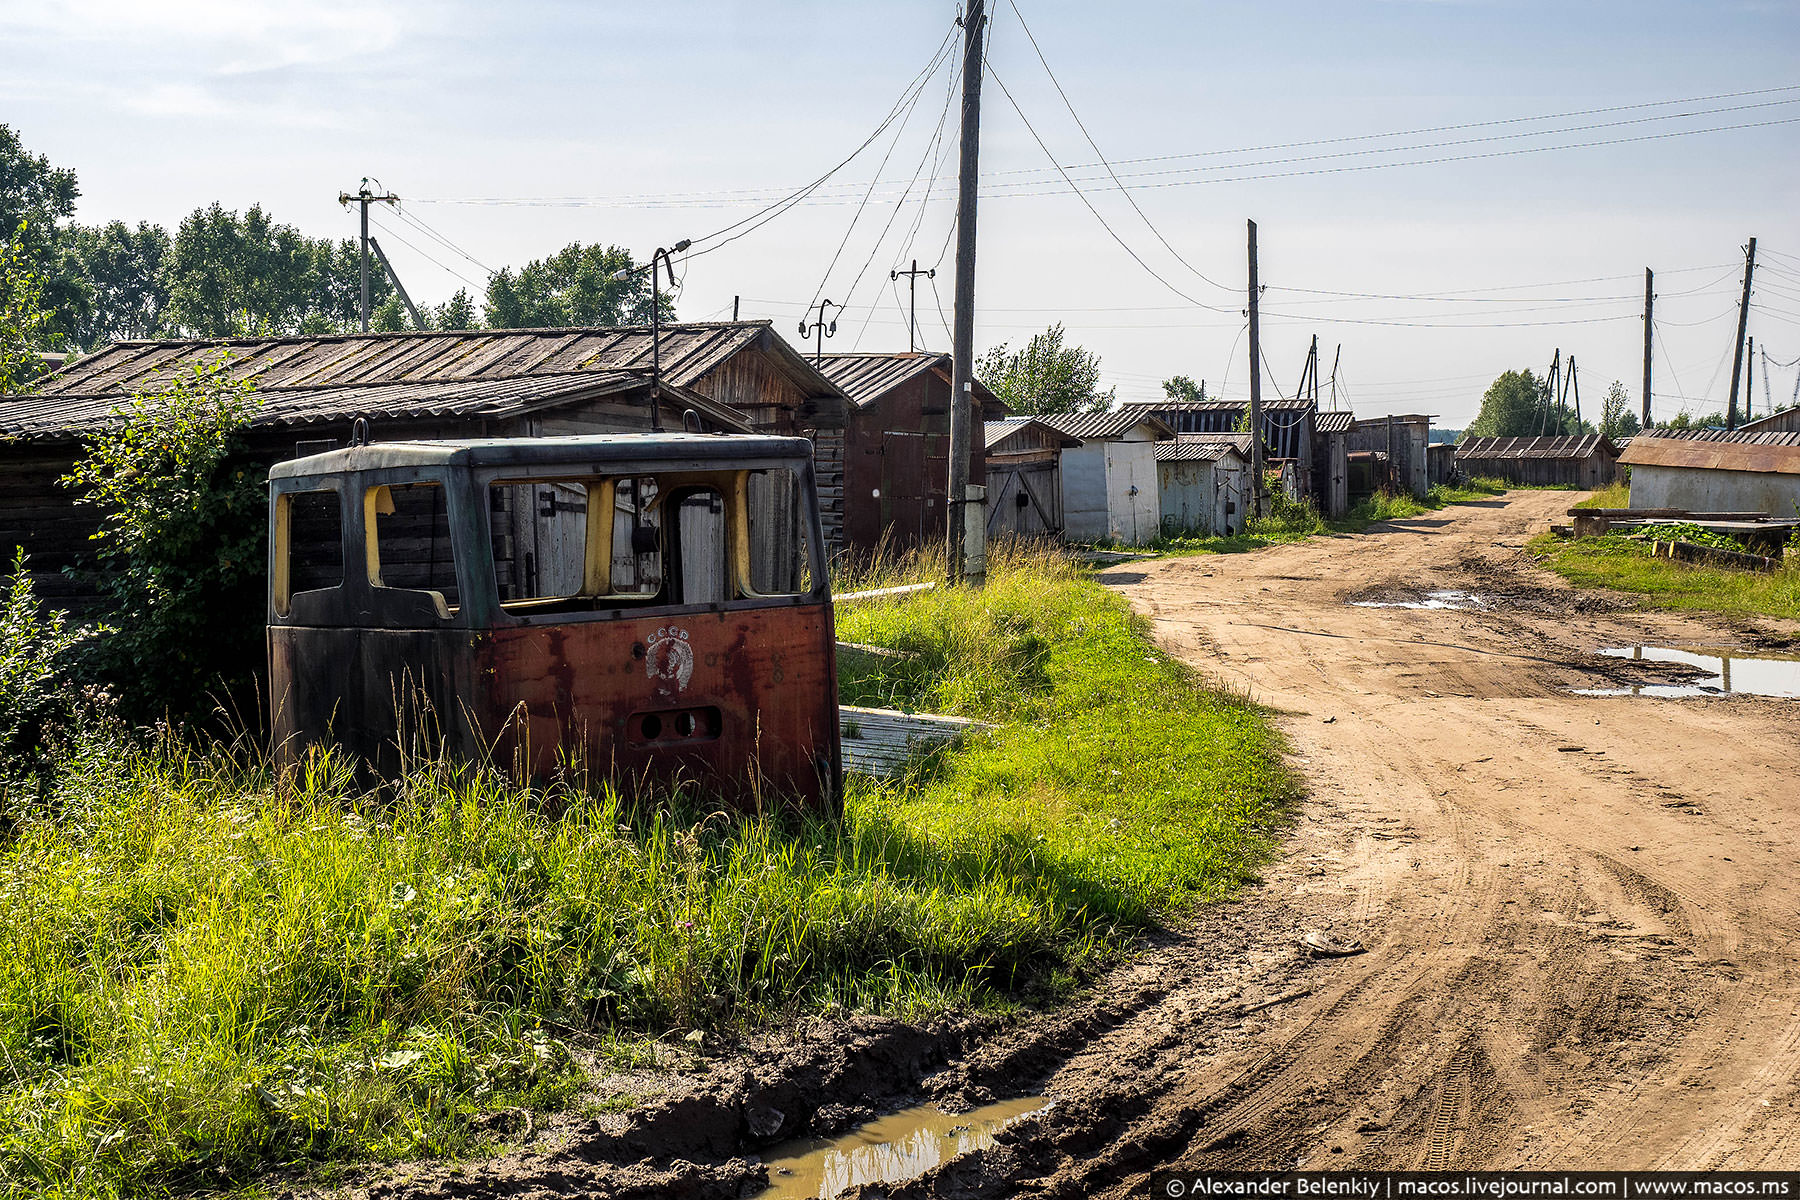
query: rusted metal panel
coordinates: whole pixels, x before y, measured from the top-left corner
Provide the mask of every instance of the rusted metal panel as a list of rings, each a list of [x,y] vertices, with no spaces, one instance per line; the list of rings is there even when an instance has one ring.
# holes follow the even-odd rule
[[[536,779],[576,772],[586,780],[612,779],[629,795],[649,785],[693,784],[712,797],[749,809],[779,802],[836,804],[840,782],[834,616],[823,574],[784,582],[767,561],[772,554],[818,563],[824,559],[806,441],[676,435],[394,443],[349,448],[277,465],[271,472],[270,666],[273,727],[282,759],[291,763],[311,744],[340,744],[390,779],[415,752],[486,758]],[[577,563],[599,564],[587,585],[532,590],[510,606],[495,591],[519,534],[512,513],[494,511],[498,495],[550,493],[549,523],[559,520],[555,493],[578,475],[595,481],[604,523],[581,522],[573,545]],[[625,521],[632,555],[646,529],[659,540],[659,581],[640,595],[611,582],[607,543],[587,543],[598,528],[617,545],[614,483],[641,475],[656,479],[655,495],[668,501],[653,528]],[[317,591],[292,590],[294,533],[284,506],[296,495],[325,492],[342,520],[323,544],[345,568]],[[735,488],[720,514],[687,520],[687,498],[714,484]],[[791,473],[794,503],[776,513],[756,480],[775,470]],[[734,564],[716,575],[687,567],[730,545]],[[799,545],[769,531],[780,514],[803,530]],[[375,514],[383,514],[378,554],[370,549]],[[435,573],[418,570],[427,542]]]
[[[1734,471],[1768,474],[1800,474],[1800,446],[1732,441],[1666,438],[1639,434],[1620,460],[1625,465],[1636,465]]]

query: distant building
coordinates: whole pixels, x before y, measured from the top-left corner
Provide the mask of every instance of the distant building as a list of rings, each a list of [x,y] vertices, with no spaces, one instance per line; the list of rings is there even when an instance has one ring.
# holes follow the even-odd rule
[[[984,424],[987,489],[987,533],[990,540],[1001,537],[1064,536],[1064,518],[1061,458],[1063,451],[1080,445],[1080,441],[1033,417],[1011,417]]]
[[[1515,484],[1593,489],[1606,486],[1617,478],[1618,449],[1602,434],[1551,437],[1471,438],[1456,446],[1455,468],[1467,476],[1496,478]]]
[[[1129,545],[1142,545],[1154,539],[1162,526],[1155,444],[1174,437],[1174,430],[1162,420],[1129,407],[1121,410],[1046,416],[1038,418],[1078,442],[1063,451],[1061,464],[1066,537],[1079,542],[1109,541]]]
[[[942,543],[946,535],[946,511],[951,355],[942,353],[827,353],[817,360],[818,369],[849,398],[851,404],[845,434],[843,469],[843,545],[868,552],[884,540],[897,548]],[[1003,419],[1009,410],[983,384],[974,380],[973,391],[984,421]],[[971,464],[970,483],[986,484],[984,455],[975,455]]]
[[[24,545],[43,595],[63,604],[93,601],[93,591],[63,570],[90,564],[96,515],[56,481],[71,468],[88,436],[108,426],[132,393],[157,389],[184,370],[229,354],[231,376],[255,379],[261,405],[245,437],[252,457],[264,464],[345,445],[360,418],[374,441],[648,431],[650,420],[651,330],[647,327],[461,331],[116,343],[36,381],[34,391],[0,400],[0,552]],[[843,434],[849,403],[844,394],[765,322],[671,324],[661,330],[659,414],[664,428],[679,431],[690,411],[704,430],[802,435],[813,440],[816,479],[829,544],[841,535]],[[523,572],[535,556],[520,513],[495,525],[515,526],[515,558]]]
[[[1407,414],[1355,420],[1348,434],[1348,450],[1350,454],[1378,455],[1385,471],[1385,485],[1396,491],[1405,491],[1420,499],[1425,498],[1431,483],[1429,462],[1430,426],[1431,417],[1427,415]]]
[[[1800,443],[1785,441],[1757,441],[1662,437],[1654,433],[1636,435],[1619,462],[1630,469],[1630,508],[1661,508],[1703,512],[1758,512],[1770,517],[1791,519],[1800,516]],[[1800,441],[1800,433],[1785,435]]]
[[[1246,433],[1182,434],[1175,438],[1154,443],[1162,530],[1167,535],[1227,536],[1243,532],[1250,486],[1250,435]]]

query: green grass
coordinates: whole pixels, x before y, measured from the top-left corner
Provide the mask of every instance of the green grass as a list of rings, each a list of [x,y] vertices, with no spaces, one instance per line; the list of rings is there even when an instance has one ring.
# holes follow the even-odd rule
[[[1710,612],[1744,616],[1763,616],[1800,620],[1800,566],[1791,562],[1781,570],[1766,573],[1686,563],[1653,557],[1650,540],[1618,535],[1564,541],[1546,533],[1530,542],[1530,548],[1542,564],[1578,586],[1610,588],[1633,594],[1649,607],[1679,611]]]
[[[1363,498],[1340,519],[1326,519],[1311,504],[1297,503],[1276,492],[1271,498],[1276,507],[1270,517],[1252,522],[1247,532],[1231,536],[1165,535],[1152,542],[1147,550],[1172,554],[1234,553],[1299,541],[1325,533],[1361,533],[1374,523],[1418,517],[1452,504],[1482,501],[1504,493],[1508,485],[1498,480],[1476,479],[1463,486],[1434,485],[1423,502],[1406,493],[1377,492]]]
[[[1594,492],[1587,498],[1576,503],[1573,508],[1628,508],[1630,497],[1629,483],[1621,481],[1616,482]]]
[[[916,1015],[960,1005],[1003,1006],[1057,997],[1153,921],[1237,888],[1266,856],[1290,789],[1278,738],[1255,705],[1211,689],[1157,650],[1121,601],[1053,556],[994,554],[989,586],[844,606],[841,636],[919,652],[919,658],[845,679],[847,698],[941,709],[1001,724],[894,784],[855,781],[842,819],[734,816],[681,796],[625,808],[610,797],[526,790],[483,770],[427,764],[382,797],[357,792],[344,765],[321,757],[287,782],[223,749],[93,735],[64,761],[55,788],[0,849],[0,1196],[149,1196],[245,1187],[275,1167],[316,1174],[344,1161],[478,1153],[488,1144],[483,1114],[516,1106],[556,1108],[579,1094],[578,1052],[642,1055],[654,1036],[680,1047],[685,1030],[753,1027],[832,1007]]]

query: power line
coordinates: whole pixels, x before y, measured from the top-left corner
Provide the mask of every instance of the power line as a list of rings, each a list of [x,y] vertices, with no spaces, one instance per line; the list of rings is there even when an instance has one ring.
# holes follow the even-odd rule
[[[390,227],[383,224],[372,216],[371,221],[376,227],[447,273],[478,289],[485,289],[485,284],[477,282],[436,258]]]
[[[1064,171],[1064,179],[1070,183],[1070,187],[1088,210],[1112,238],[1146,273],[1173,293],[1197,307],[1222,313],[1234,310],[1204,303],[1189,295],[1162,276],[1122,239],[1083,192]],[[1007,86],[989,63],[987,73],[999,87],[1046,157],[1054,164],[1055,158],[1030,122]]]
[[[458,255],[491,277],[498,272],[486,265],[418,217],[406,211],[403,203],[395,206],[396,215],[434,240],[439,244]]]
[[[1015,0],[1008,0],[1009,6],[1015,14],[1035,54],[1072,118],[1111,179],[1144,224],[1175,260],[1203,282],[1225,291],[1235,290],[1212,279],[1194,267],[1172,246],[1161,232],[1151,221],[1124,186],[1076,111],[1055,73],[1050,67]]]

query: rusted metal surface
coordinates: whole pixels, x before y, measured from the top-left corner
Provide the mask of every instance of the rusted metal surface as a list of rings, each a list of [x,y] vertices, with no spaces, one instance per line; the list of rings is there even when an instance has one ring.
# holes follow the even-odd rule
[[[1792,445],[1711,440],[1669,438],[1641,435],[1636,437],[1621,460],[1622,464],[1747,472],[1766,474],[1800,474],[1800,446]]]
[[[525,777],[615,781],[626,793],[685,784],[746,810],[789,801],[817,807],[837,803],[841,776],[833,612],[823,571],[814,571],[790,594],[758,595],[749,580],[772,577],[767,563],[751,555],[780,544],[821,564],[823,549],[808,446],[801,439],[672,435],[382,444],[341,450],[278,465],[271,475],[270,661],[273,727],[280,756],[292,764],[313,744],[341,745],[390,779],[416,754],[488,759]],[[594,481],[601,522],[581,525],[574,590],[506,601],[497,590],[493,490],[578,477]],[[341,584],[299,591],[294,563],[294,497],[327,494],[341,515]],[[790,471],[800,494],[801,542],[753,542],[750,526],[761,506],[746,489],[751,473]],[[615,478],[655,479],[663,515],[616,546]],[[648,553],[639,536],[648,535],[660,563],[653,591],[621,591],[613,576],[616,552]],[[684,533],[683,498],[697,488],[735,485],[737,498],[724,501],[715,522]],[[438,538],[412,535],[434,527],[431,510],[408,512],[392,498],[410,483],[442,489],[435,520],[451,548],[439,559]],[[730,589],[695,603],[683,588],[689,565],[720,561],[718,551],[731,557],[722,576]],[[429,542],[436,574],[388,556],[387,529],[409,530],[396,544],[417,557]],[[369,524],[391,514],[379,547],[371,551]]]

